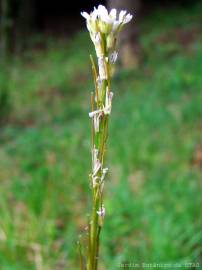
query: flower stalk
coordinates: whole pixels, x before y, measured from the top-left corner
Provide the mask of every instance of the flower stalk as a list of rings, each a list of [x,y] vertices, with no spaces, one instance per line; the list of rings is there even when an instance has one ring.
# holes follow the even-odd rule
[[[104,223],[105,213],[105,209],[103,199],[103,195],[105,179],[108,169],[106,167],[105,160],[106,146],[108,134],[108,126],[109,118],[111,113],[113,93],[111,90],[111,78],[113,74],[113,68],[117,58],[116,45],[118,34],[122,29],[124,25],[132,19],[132,16],[125,11],[121,11],[118,16],[116,9],[112,9],[109,13],[104,6],[99,5],[98,8],[94,8],[94,11],[89,14],[85,12],[80,13],[86,20],[87,28],[90,34],[91,39],[94,44],[97,58],[97,66],[95,63],[92,56],[90,56],[92,67],[92,71],[94,83],[94,90],[91,94],[91,98],[90,102],[91,106],[91,112],[88,114],[91,119],[91,142],[92,164],[92,170],[90,176],[90,186],[92,193],[92,211],[88,227],[88,235],[86,261],[81,263],[81,269],[92,270],[98,270],[100,235]],[[80,258],[83,258],[80,247]],[[82,268],[84,264],[86,268]]]

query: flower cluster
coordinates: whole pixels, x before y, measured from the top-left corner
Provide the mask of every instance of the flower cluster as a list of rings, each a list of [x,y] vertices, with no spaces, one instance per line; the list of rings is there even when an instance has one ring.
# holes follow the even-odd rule
[[[116,9],[112,9],[109,13],[107,10],[104,6],[100,5],[99,4],[98,8],[94,8],[94,11],[89,14],[86,12],[82,12],[81,15],[86,19],[87,27],[88,30],[90,34],[92,40],[95,46],[96,52],[98,57],[100,57],[104,55],[106,51],[110,51],[113,53],[114,50],[116,45],[116,40],[118,32],[122,29],[123,25],[124,25],[131,21],[132,17],[132,15],[123,10],[118,14]],[[106,44],[103,44],[103,35],[106,40]]]

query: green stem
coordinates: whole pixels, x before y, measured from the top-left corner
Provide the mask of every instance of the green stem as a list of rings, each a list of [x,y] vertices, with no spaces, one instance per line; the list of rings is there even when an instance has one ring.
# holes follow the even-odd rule
[[[99,219],[98,212],[102,205],[102,196],[99,184],[98,186],[92,188],[92,205],[91,223],[89,227],[89,244],[88,251],[87,270],[98,270],[99,251],[99,247],[101,227],[99,223]],[[98,158],[101,163],[101,167],[96,176],[101,179],[102,174],[102,170],[104,165],[104,161],[105,147],[107,135],[108,120],[108,116],[103,114],[100,119],[100,130],[98,133],[94,133],[93,138],[94,145],[91,147],[98,149]],[[106,64],[108,78],[102,82],[102,92],[101,99],[98,104],[98,109],[102,109],[104,105],[105,101],[105,97],[107,89],[107,86],[110,87],[110,81],[108,69],[108,64],[106,61],[105,66]],[[94,73],[94,77],[97,76],[95,67],[94,66],[93,59],[91,58],[93,65]],[[95,94],[99,95],[98,94],[96,88]],[[105,49],[104,50],[106,57],[107,55]],[[103,44],[104,49],[106,44]]]
[[[96,270],[98,268],[99,256],[99,244],[100,238],[101,226],[99,226],[98,229],[97,236],[97,240],[96,253],[95,268]]]
[[[96,265],[95,261],[96,263],[96,258],[97,236],[98,221],[98,217],[97,210],[98,212],[100,202],[98,194],[96,194],[95,197],[94,205],[93,210],[93,229],[92,234],[93,232],[92,242],[93,240],[92,244],[93,266],[93,270],[96,270],[95,265]]]
[[[81,244],[79,240],[77,244],[78,244],[79,257],[80,261],[80,268],[81,270],[85,270],[84,266],[84,262],[83,258]]]
[[[99,247],[99,240],[101,228],[98,223],[98,216],[97,212],[101,206],[101,197],[99,193],[99,187],[97,187],[94,192],[93,204],[92,223],[92,235],[91,250],[93,270],[97,270],[98,265]],[[101,130],[98,134],[99,140],[98,138],[99,144],[99,159],[102,163],[103,166],[105,148],[107,125],[108,120],[107,116],[104,116],[102,120],[103,124],[103,126]],[[101,171],[98,172],[98,177],[101,177]]]

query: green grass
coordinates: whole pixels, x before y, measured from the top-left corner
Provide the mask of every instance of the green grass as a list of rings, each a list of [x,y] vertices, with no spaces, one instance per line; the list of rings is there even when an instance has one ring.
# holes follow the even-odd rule
[[[197,161],[193,164],[196,151],[202,141],[202,39],[201,16],[202,6],[197,5],[191,9],[183,10],[161,10],[143,20],[140,26],[141,37],[140,42],[143,51],[142,64],[138,70],[125,70],[117,72],[113,82],[113,90],[115,94],[110,129],[108,157],[110,172],[105,188],[106,193],[105,204],[107,211],[105,224],[102,235],[101,258],[101,269],[118,270],[120,262],[171,263],[201,262],[202,251],[201,180],[202,173]],[[59,43],[49,43],[46,51],[30,51],[14,59],[8,72],[1,72],[0,77],[1,88],[9,92],[9,121],[0,128],[0,179],[1,183],[0,196],[0,270],[43,270],[78,269],[75,244],[78,236],[85,226],[89,209],[88,174],[90,170],[89,112],[89,98],[92,85],[88,54],[93,50],[87,33],[79,33],[70,41]],[[190,38],[183,44],[184,35]],[[176,269],[172,266],[165,269]]]

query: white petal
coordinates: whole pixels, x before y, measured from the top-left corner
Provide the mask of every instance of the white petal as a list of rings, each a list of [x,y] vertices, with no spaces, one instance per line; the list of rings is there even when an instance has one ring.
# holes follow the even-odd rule
[[[116,9],[112,9],[110,12],[110,16],[115,20],[116,20],[117,12],[117,10]]]
[[[99,15],[101,18],[105,18],[108,17],[108,12],[106,8],[107,7],[102,6],[104,5],[99,5],[97,10]]]
[[[90,20],[90,15],[86,12],[81,12],[81,14],[84,18],[88,20],[89,18]]]
[[[99,14],[108,15],[108,11],[105,6],[101,5],[99,5],[97,10]]]
[[[127,11],[126,10],[122,10],[119,15],[119,22],[122,23],[125,15],[126,15]]]
[[[97,19],[98,13],[97,9],[95,7],[94,10],[90,15],[91,15],[91,19],[94,21]]]

